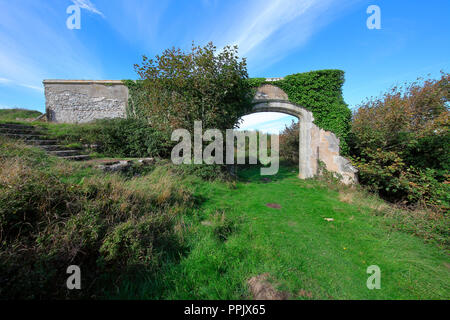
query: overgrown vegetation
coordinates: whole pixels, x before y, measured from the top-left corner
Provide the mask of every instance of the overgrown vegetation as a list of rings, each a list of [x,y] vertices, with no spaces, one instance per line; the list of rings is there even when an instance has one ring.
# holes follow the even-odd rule
[[[66,268],[74,263],[83,270],[83,280],[86,285],[80,295],[84,297],[96,296],[109,289],[128,271],[154,273],[164,263],[179,256],[182,243],[174,228],[178,215],[194,205],[194,197],[170,171],[146,175],[144,188],[134,187],[135,182],[118,175],[106,176],[92,169],[87,172],[78,167],[55,158],[50,158],[44,153],[16,142],[9,141],[1,138],[0,166],[0,298],[52,298],[75,297],[65,288]]]
[[[279,135],[280,142],[279,146],[280,150],[279,152],[281,157],[292,164],[298,165],[299,159],[299,123],[293,121],[290,126],[286,126],[284,130]]]
[[[449,73],[443,73],[440,79],[419,81],[400,87],[394,87],[380,98],[373,98],[359,106],[354,115],[351,136],[352,155],[358,168],[361,183],[378,192],[383,197],[392,201],[408,204],[419,204],[435,206],[439,210],[448,210],[450,202],[449,173],[450,167],[450,123],[449,119],[450,77]]]
[[[111,119],[97,120],[93,122],[84,124],[38,124],[46,128],[49,137],[57,139],[64,144],[79,147],[85,146],[89,148],[95,147],[95,151],[107,157],[166,157],[170,156],[171,146],[174,144],[168,140],[167,136],[151,127],[145,120],[139,119]]]
[[[1,139],[0,144],[0,297],[5,298],[78,298],[221,299],[252,298],[246,285],[248,278],[268,272],[278,284],[277,289],[288,293],[292,299],[336,299],[448,298],[446,251],[448,247],[448,217],[427,212],[398,210],[375,196],[331,182],[298,180],[295,167],[282,167],[277,175],[261,180],[258,166],[238,168],[239,179],[235,181],[212,179],[218,173],[206,174],[207,182],[193,174],[192,167],[203,172],[203,166],[178,166],[162,161],[137,177],[113,174],[107,175],[81,164],[67,162],[48,156],[40,150],[12,141]],[[365,286],[367,265],[378,263],[389,276],[383,283],[383,290],[367,290]],[[66,290],[66,267],[75,264],[82,269],[82,291]],[[280,209],[268,208],[267,203],[279,204]],[[332,223],[323,218],[334,218]]]
[[[393,89],[382,97],[368,100],[355,112],[350,134],[350,112],[342,97],[343,71],[327,70],[291,75],[280,81],[270,83],[283,89],[292,101],[312,111],[317,125],[339,135],[343,152],[349,151],[360,171],[361,188],[344,186],[321,165],[323,175],[317,179],[299,180],[293,163],[298,163],[299,127],[294,123],[282,132],[280,156],[291,164],[283,163],[277,176],[260,177],[259,165],[235,166],[233,178],[225,165],[174,165],[167,159],[171,149],[170,133],[177,128],[192,130],[193,120],[203,120],[203,128],[230,129],[250,107],[252,88],[265,84],[265,79],[248,79],[245,60],[238,60],[236,48],[227,47],[218,54],[212,43],[204,47],[193,47],[189,54],[173,48],[152,59],[146,58],[135,68],[142,80],[125,82],[130,90],[128,119],[101,120],[86,124],[35,124],[47,129],[48,136],[74,148],[92,148],[103,157],[157,157],[156,162],[146,168],[136,165],[121,174],[106,174],[87,165],[70,163],[18,142],[0,137],[0,298],[140,298],[163,299],[252,299],[246,284],[249,278],[264,274],[275,282],[278,290],[295,299],[449,299],[448,257],[450,221],[448,215],[449,193],[449,74],[443,74],[440,80],[428,80]],[[83,276],[83,290],[69,292],[66,287],[66,267],[80,265]],[[374,263],[383,269],[383,290],[368,290],[366,268]],[[0,112],[2,121],[18,121],[31,114],[22,110]],[[400,205],[384,202],[377,194]]]

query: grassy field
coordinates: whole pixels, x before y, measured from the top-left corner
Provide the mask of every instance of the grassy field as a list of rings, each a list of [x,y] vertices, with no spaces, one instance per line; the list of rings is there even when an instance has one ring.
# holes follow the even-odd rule
[[[320,181],[299,181],[293,168],[283,167],[278,175],[267,180],[261,180],[258,168],[240,171],[240,181],[232,185],[219,182],[205,183],[195,179],[189,182],[198,197],[205,199],[200,208],[189,217],[184,217],[184,227],[187,231],[188,251],[175,263],[168,263],[156,278],[145,278],[135,282],[125,281],[118,295],[112,295],[119,298],[205,299],[251,299],[246,282],[253,276],[268,273],[272,282],[278,290],[288,293],[290,299],[450,299],[449,275],[450,261],[447,250],[432,243],[426,244],[421,238],[393,228],[389,220],[372,208],[383,208],[385,204],[374,197],[367,199],[362,206],[342,202],[342,193],[331,190]],[[381,270],[381,290],[369,290],[366,286],[366,268],[371,265],[378,265]],[[267,207],[268,203],[280,204],[281,209]],[[324,219],[333,218],[333,222]]]
[[[21,109],[0,109],[0,122],[3,121],[19,121],[25,119],[34,119],[42,115],[42,113],[38,111],[33,110]]]
[[[110,287],[95,292],[95,298],[152,299],[251,299],[247,281],[254,276],[266,274],[275,288],[292,299],[450,299],[449,219],[447,215],[428,212],[401,210],[363,191],[320,180],[298,180],[296,168],[284,165],[276,176],[262,178],[257,167],[239,168],[237,180],[204,180],[215,171],[204,171],[203,178],[188,168],[177,168],[165,161],[130,175],[104,174],[84,163],[71,163],[47,155],[39,150],[8,139],[0,139],[0,192],[6,193],[0,202],[0,223],[7,223],[21,217],[23,204],[27,206],[24,224],[30,238],[0,238],[0,257],[17,260],[18,266],[22,266],[22,246],[30,250],[30,255],[25,255],[30,266],[49,261],[62,270],[41,282],[51,290],[55,280],[65,282],[67,258],[72,263],[80,263],[102,289],[104,283]],[[372,264],[381,268],[381,290],[370,290],[366,287],[367,269]],[[21,298],[26,288],[39,288],[25,278],[10,285]],[[102,274],[121,264],[120,273]],[[151,261],[151,272],[142,267],[142,261]],[[3,224],[0,236],[8,235],[8,224]],[[56,131],[63,132],[67,126],[54,126]],[[35,216],[42,220],[31,229]],[[39,289],[32,289],[37,291],[28,297],[40,296]],[[47,275],[35,268],[38,276]],[[158,233],[167,238],[161,242]],[[0,295],[11,296],[0,289]],[[25,268],[20,271],[27,275],[29,270]],[[17,215],[11,215],[12,205]],[[16,272],[13,265],[8,270]],[[78,238],[81,244],[73,243]]]

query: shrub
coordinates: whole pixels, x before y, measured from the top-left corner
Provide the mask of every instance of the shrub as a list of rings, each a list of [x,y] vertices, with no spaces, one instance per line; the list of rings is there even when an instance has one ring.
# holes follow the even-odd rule
[[[448,195],[449,191],[448,181],[450,164],[450,157],[448,151],[450,147],[450,126],[448,106],[450,95],[450,75],[442,73],[441,79],[434,80],[417,81],[402,87],[395,87],[379,98],[373,98],[362,104],[354,115],[351,136],[351,152],[360,171],[360,181],[377,191],[384,197],[392,201],[401,201],[409,204],[422,203],[436,205],[442,208],[448,207],[449,203]]]
[[[146,157],[153,156],[167,157],[170,153],[170,148],[172,144],[169,137],[151,127],[145,120],[137,119],[126,119],[119,118],[115,119],[108,119],[98,120],[91,123],[81,124],[51,124],[47,125],[50,136],[59,140],[68,145],[78,146],[89,145],[96,145],[96,152],[100,153],[105,156],[116,157]]]
[[[110,288],[119,275],[132,269],[155,273],[167,255],[176,256],[173,252],[180,246],[174,227],[177,213],[187,209],[194,204],[194,198],[175,178],[156,170],[141,180],[143,184],[139,188],[132,185],[119,175],[86,177],[77,183],[70,182],[59,174],[66,170],[39,170],[40,166],[31,166],[28,161],[14,155],[14,153],[24,154],[24,149],[34,149],[22,146],[16,147],[11,143],[9,154],[0,153],[0,254],[0,298],[59,298],[98,295],[105,289]],[[83,272],[84,289],[80,292],[69,292],[65,286],[67,266],[74,264],[80,266]]]
[[[135,119],[112,119],[110,120],[104,120],[97,122],[100,127],[100,136],[98,142],[100,152],[108,156],[133,157],[160,156],[165,157],[170,153],[168,138],[161,133],[150,126],[145,120]]]

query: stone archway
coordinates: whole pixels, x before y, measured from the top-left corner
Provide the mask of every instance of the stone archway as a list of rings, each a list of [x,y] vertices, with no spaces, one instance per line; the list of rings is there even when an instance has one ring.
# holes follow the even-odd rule
[[[254,98],[252,110],[249,114],[260,112],[280,112],[294,116],[299,119],[299,178],[304,179],[311,178],[319,174],[319,160],[324,163],[328,171],[334,172],[341,176],[343,182],[349,184],[357,182],[357,169],[352,166],[349,160],[340,155],[339,145],[340,141],[333,132],[322,130],[313,123],[314,119],[312,112],[289,101],[286,93],[281,89],[273,85],[265,84],[258,88]]]

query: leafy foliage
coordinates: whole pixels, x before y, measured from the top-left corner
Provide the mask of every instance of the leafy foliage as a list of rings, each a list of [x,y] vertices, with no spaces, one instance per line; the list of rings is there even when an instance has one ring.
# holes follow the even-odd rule
[[[299,123],[293,121],[290,126],[286,126],[284,130],[281,132],[279,137],[280,141],[280,156],[285,160],[293,164],[298,164],[299,160]]]
[[[235,127],[240,118],[251,105],[251,89],[246,81],[248,77],[245,59],[239,60],[236,47],[227,46],[218,52],[214,44],[210,43],[203,47],[193,45],[189,53],[174,48],[166,50],[161,54],[150,60],[145,55],[141,64],[135,66],[136,71],[142,80],[131,86],[132,104],[129,113],[139,118],[145,118],[153,127],[162,132],[169,133],[176,129],[182,128],[192,130],[195,120],[202,120],[204,129],[213,128],[224,130]],[[137,90],[140,86],[144,91]]]
[[[159,156],[163,157],[169,155],[171,143],[168,136],[150,126],[147,121],[134,118],[124,119],[118,118],[116,119],[106,119],[84,124],[48,124],[42,125],[47,127],[49,136],[59,140],[67,145],[97,145],[96,151],[106,156],[113,157],[136,157]]]
[[[113,119],[100,122],[101,126],[99,141],[98,142],[100,147],[99,151],[106,155],[126,157],[166,156],[170,154],[170,144],[167,136],[151,127],[146,121],[138,119]]]
[[[449,191],[448,182],[450,163],[450,156],[448,152],[450,148],[450,122],[448,106],[450,95],[449,73],[442,73],[440,80],[431,80],[417,81],[401,87],[394,87],[380,98],[373,98],[362,104],[355,113],[353,118],[351,151],[360,170],[360,180],[391,200],[413,203],[421,202],[441,206],[449,206]]]

